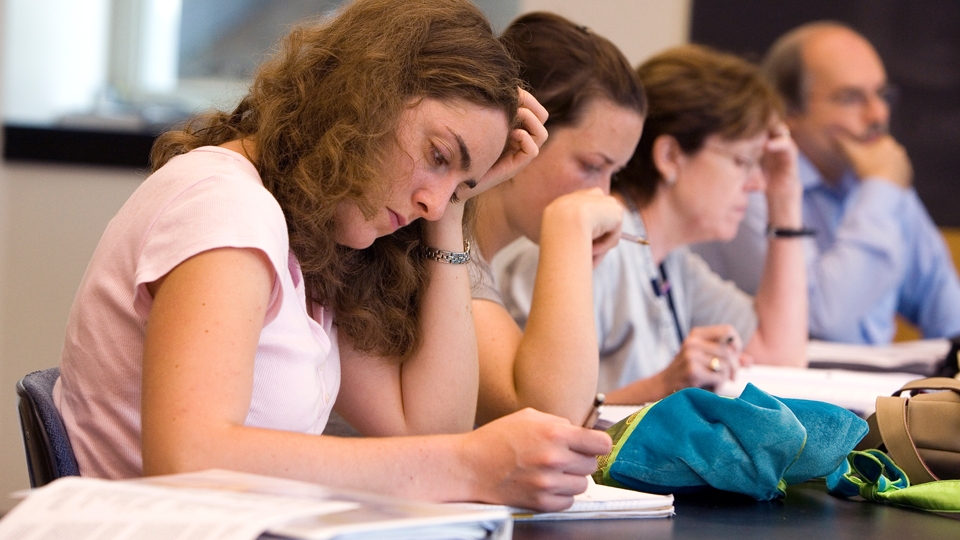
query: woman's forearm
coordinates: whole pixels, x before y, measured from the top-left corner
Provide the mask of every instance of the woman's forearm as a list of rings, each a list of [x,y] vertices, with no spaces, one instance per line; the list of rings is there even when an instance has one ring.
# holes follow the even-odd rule
[[[593,310],[592,271],[592,231],[585,219],[571,219],[577,213],[551,215],[549,207],[544,216],[540,245],[540,256],[529,318],[517,351],[514,366],[514,376],[518,400],[521,406],[529,406],[566,418],[575,423],[582,422],[596,391],[598,374],[599,356]]]
[[[754,356],[759,363],[799,366],[806,364],[806,343],[808,335],[808,298],[804,250],[802,237],[770,238],[760,284],[755,297],[755,302],[758,318],[758,330],[747,346],[746,352]],[[802,222],[800,217],[799,202],[785,204],[781,201],[779,205],[770,204],[770,222],[779,227],[800,228]]]
[[[479,370],[476,335],[471,308],[471,293],[467,266],[428,260],[429,281],[420,310],[421,348],[401,366],[402,409],[405,417],[408,434],[461,432],[471,430],[475,420],[479,382]],[[462,252],[464,248],[462,229],[463,205],[450,204],[443,218],[436,222],[428,222],[425,240],[430,247],[447,251]]]

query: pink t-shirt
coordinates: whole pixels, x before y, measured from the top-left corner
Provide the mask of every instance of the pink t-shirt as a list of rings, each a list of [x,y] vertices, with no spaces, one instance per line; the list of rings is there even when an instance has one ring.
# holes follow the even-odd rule
[[[239,154],[219,147],[204,147],[174,158],[144,181],[108,225],[86,271],[70,313],[54,397],[68,432],[82,475],[109,478],[142,476],[140,417],[142,357],[146,323],[153,301],[145,285],[165,275],[180,263],[201,252],[220,247],[254,248],[263,251],[272,263],[276,278],[254,361],[253,393],[245,425],[315,434],[322,433],[340,385],[339,352],[330,312],[317,309],[318,322],[308,315],[300,266],[290,250],[286,224],[279,204],[263,186],[255,167]]]

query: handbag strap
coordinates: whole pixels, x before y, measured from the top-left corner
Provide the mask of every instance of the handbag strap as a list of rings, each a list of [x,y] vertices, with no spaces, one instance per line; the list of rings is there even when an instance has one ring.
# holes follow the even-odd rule
[[[915,380],[907,383],[899,390],[894,393],[893,396],[898,396],[903,392],[910,391],[914,393],[921,390],[951,390],[960,394],[960,380],[947,377],[930,377]]]
[[[880,435],[888,453],[906,474],[913,484],[919,484],[939,480],[929,469],[918,454],[915,444],[909,432],[907,421],[907,415],[908,399],[897,397],[888,397],[882,396],[877,398],[876,405],[876,420]]]
[[[842,498],[848,498],[859,494],[863,498],[870,501],[884,502],[941,513],[960,513],[960,480],[943,480],[911,486],[902,469],[885,454],[875,448],[863,451],[852,451],[836,471],[827,476],[826,485],[830,494]]]

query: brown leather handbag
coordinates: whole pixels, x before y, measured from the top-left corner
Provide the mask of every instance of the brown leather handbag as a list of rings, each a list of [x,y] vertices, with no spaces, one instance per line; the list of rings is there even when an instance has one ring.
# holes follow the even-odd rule
[[[943,377],[932,377],[907,383],[891,397],[881,396],[876,399],[876,412],[868,418],[869,432],[857,446],[857,450],[876,448],[885,451],[906,474],[912,485],[944,479],[960,479],[960,380]],[[905,397],[901,395],[906,392],[910,395]]]

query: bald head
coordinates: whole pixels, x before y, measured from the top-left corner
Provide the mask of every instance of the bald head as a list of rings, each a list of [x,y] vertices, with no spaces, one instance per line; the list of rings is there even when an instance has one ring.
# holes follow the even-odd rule
[[[863,60],[883,71],[882,62],[872,45],[861,35],[844,24],[831,21],[817,21],[800,26],[781,36],[770,48],[762,64],[764,75],[780,94],[791,112],[802,112],[806,107],[806,102],[811,83],[810,78],[822,71],[832,71],[844,64],[860,65]]]
[[[783,97],[787,108],[787,122],[801,151],[815,164],[828,179],[839,176],[848,164],[836,141],[839,133],[867,142],[886,133],[889,120],[889,88],[883,63],[873,46],[862,36],[848,27],[835,22],[816,22],[799,27],[784,35],[772,46],[763,63],[764,74]]]

